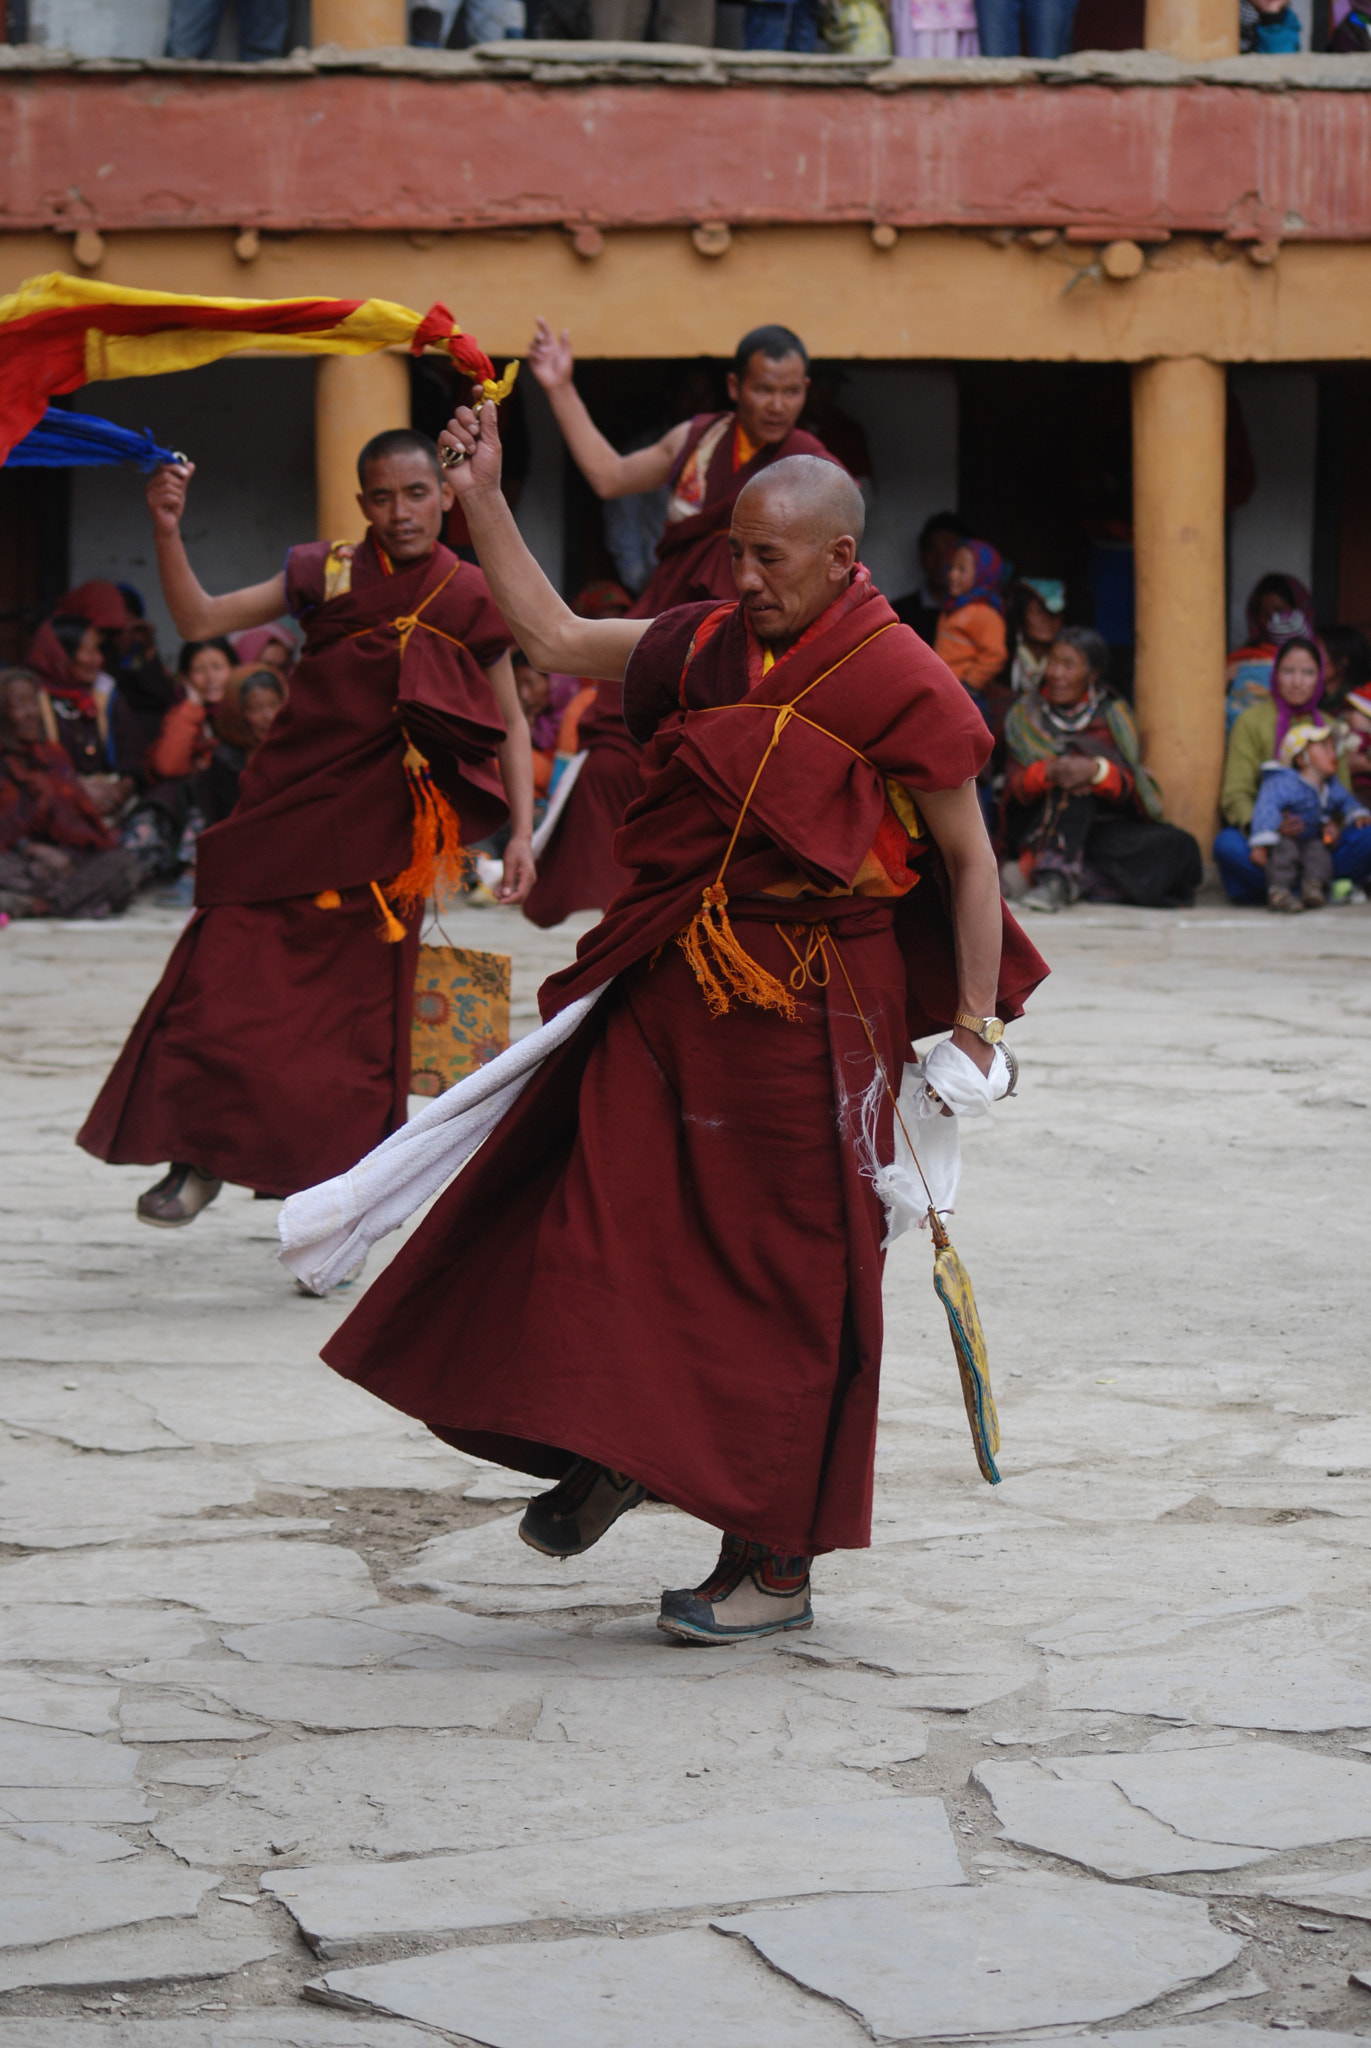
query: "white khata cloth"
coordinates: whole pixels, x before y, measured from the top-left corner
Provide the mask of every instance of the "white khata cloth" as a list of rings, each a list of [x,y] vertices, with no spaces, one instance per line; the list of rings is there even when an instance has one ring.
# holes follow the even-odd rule
[[[894,1118],[894,1157],[886,1164],[877,1157],[877,1133],[886,1093],[886,1078],[878,1072],[861,1100],[859,1146],[860,1164],[883,1204],[886,1220],[885,1249],[914,1224],[924,1229],[930,1204],[943,1216],[954,1212],[961,1174],[960,1118],[987,1114],[993,1102],[1010,1094],[1012,1073],[1002,1047],[997,1046],[988,1076],[949,1039],[938,1042],[923,1059],[905,1066],[898,1098],[899,1115]]]

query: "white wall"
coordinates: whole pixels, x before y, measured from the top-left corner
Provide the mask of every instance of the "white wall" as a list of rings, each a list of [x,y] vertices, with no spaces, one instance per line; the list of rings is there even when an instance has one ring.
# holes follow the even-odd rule
[[[876,493],[870,505],[862,556],[879,588],[893,599],[916,587],[920,577],[916,548],[918,531],[929,514],[957,506],[957,397],[955,375],[951,370],[918,366],[851,364],[839,395],[839,406],[864,426],[875,471]]]
[[[1315,372],[1301,368],[1236,368],[1230,372],[1233,390],[1241,406],[1255,462],[1257,481],[1253,497],[1231,515],[1229,531],[1229,603],[1230,645],[1240,645],[1245,635],[1246,595],[1261,575],[1274,571],[1286,572],[1311,587],[1317,422],[1317,380]]]
[[[187,453],[196,462],[184,531],[192,563],[204,586],[214,593],[265,580],[281,568],[288,546],[314,539],[314,363],[279,359],[221,363],[173,375],[95,383],[77,395],[80,410],[150,431],[161,445]],[[179,641],[161,599],[140,474],[131,467],[72,471],[71,583],[98,577],[130,582],[144,594],[164,653],[173,656]]]

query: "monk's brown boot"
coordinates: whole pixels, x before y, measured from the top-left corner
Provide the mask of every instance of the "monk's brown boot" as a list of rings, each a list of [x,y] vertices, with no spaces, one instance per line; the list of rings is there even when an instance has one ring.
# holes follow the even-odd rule
[[[761,1544],[725,1534],[718,1564],[710,1578],[695,1590],[664,1591],[657,1626],[663,1632],[685,1642],[709,1644],[753,1640],[781,1632],[809,1629],[813,1624],[808,1556],[784,1556]]]
[[[188,1163],[173,1162],[164,1178],[138,1198],[136,1209],[138,1220],[153,1227],[178,1228],[188,1224],[218,1196],[223,1181],[208,1176]]]
[[[571,1557],[587,1551],[624,1514],[647,1498],[647,1489],[630,1478],[587,1459],[578,1459],[557,1485],[531,1501],[519,1524],[519,1534],[523,1541],[546,1556]]]

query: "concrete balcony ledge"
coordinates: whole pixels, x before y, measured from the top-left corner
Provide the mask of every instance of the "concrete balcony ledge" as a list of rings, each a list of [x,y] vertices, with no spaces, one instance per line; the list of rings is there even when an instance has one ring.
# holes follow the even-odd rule
[[[973,93],[1025,87],[1224,87],[1266,93],[1371,93],[1371,55],[1248,56],[1194,64],[1150,51],[1082,52],[1057,62],[977,58],[957,61],[861,60],[839,56],[745,52],[669,44],[571,41],[508,41],[459,52],[403,47],[358,51],[329,46],[297,50],[281,60],[254,65],[205,63],[168,59],[85,58],[37,45],[0,45],[0,76],[173,76],[206,86],[236,80],[287,82],[333,74],[380,74],[451,83],[508,79],[542,86],[603,84],[830,89],[860,87],[884,94],[931,90]]]

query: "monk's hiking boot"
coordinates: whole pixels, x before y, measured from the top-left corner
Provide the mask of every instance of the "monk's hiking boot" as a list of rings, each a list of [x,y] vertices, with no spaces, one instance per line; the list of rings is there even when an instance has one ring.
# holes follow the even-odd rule
[[[166,1176],[138,1198],[136,1209],[138,1220],[153,1227],[173,1228],[186,1226],[219,1195],[223,1182],[202,1173],[190,1164],[173,1162]]]
[[[752,1640],[782,1632],[808,1629],[814,1624],[810,1596],[810,1557],[781,1555],[761,1544],[725,1534],[718,1564],[710,1578],[695,1590],[664,1590],[657,1627],[683,1642],[711,1644]]]
[[[519,1525],[519,1535],[526,1544],[545,1555],[565,1557],[580,1555],[600,1539],[616,1520],[647,1498],[647,1489],[629,1477],[586,1459],[578,1459],[557,1486],[530,1501]]]

